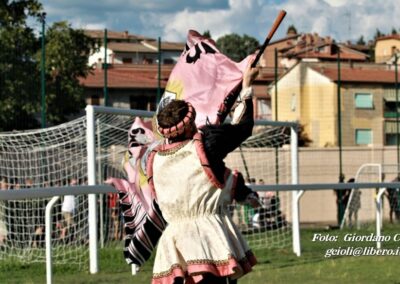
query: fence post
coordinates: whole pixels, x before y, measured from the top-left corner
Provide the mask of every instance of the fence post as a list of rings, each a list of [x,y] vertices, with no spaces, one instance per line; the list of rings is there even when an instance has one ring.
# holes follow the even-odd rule
[[[293,247],[293,251],[297,256],[301,255],[300,230],[299,202],[299,200],[304,191],[293,190],[292,195],[292,229]],[[299,175],[298,168],[298,134],[297,127],[293,126],[291,128],[291,162],[292,160],[291,168],[291,172],[292,184],[298,184],[298,173]]]
[[[45,232],[46,254],[46,282],[47,284],[51,284],[52,282],[52,245],[51,241],[52,231],[52,224],[51,211],[54,206],[54,205],[58,200],[61,196],[54,196],[46,206],[45,213]]]
[[[94,274],[98,272],[98,257],[97,250],[98,246],[97,233],[97,205],[96,194],[88,194],[88,206],[89,231],[90,273]],[[88,181],[88,185],[96,185],[96,174],[95,169],[96,157],[95,148],[96,150],[95,133],[95,119],[94,110],[93,106],[89,105],[86,108],[87,130],[86,134],[87,138],[87,161]]]

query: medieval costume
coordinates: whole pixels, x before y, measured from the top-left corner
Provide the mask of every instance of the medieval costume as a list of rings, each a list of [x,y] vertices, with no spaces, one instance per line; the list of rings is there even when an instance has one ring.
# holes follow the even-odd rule
[[[186,126],[195,120],[195,110],[188,102],[188,112],[185,118],[177,125],[166,129],[159,126],[160,133],[172,143],[160,145],[150,156],[147,168],[150,182],[154,187],[157,202],[164,217],[168,224],[159,241],[153,271],[153,283],[173,283],[176,277],[185,278],[187,283],[201,281],[204,275],[209,273],[219,277],[228,277],[235,279],[250,271],[256,260],[242,236],[230,217],[227,207],[233,200],[244,202],[250,198],[257,198],[257,194],[246,187],[242,176],[227,169],[223,161],[227,154],[235,149],[251,134],[253,125],[253,107],[251,97],[251,88],[242,90],[241,97],[240,118],[235,114],[236,124],[210,125],[200,128],[200,132],[196,134],[190,139],[174,142],[183,132]]]

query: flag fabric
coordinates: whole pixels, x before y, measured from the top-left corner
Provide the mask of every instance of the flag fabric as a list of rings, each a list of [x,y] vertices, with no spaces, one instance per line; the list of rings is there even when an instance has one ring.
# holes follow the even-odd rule
[[[151,127],[151,122],[144,122],[141,118],[137,117],[128,132],[128,151],[124,159],[123,166],[127,175],[127,179],[110,178],[105,182],[114,186],[118,190],[120,206],[124,220],[125,237],[124,254],[127,263],[141,265],[149,258],[166,225],[166,223],[155,199],[155,193],[153,188],[149,185],[146,174],[147,160],[148,153],[158,144]]]
[[[219,51],[216,46],[213,40],[202,36],[194,30],[189,30],[187,37],[187,42],[185,48],[178,61],[171,73],[157,111],[163,108],[172,99],[184,100],[189,102],[196,108],[196,125],[199,127],[208,123],[213,124],[218,123],[217,113],[223,104],[225,99],[234,88],[241,82],[245,68],[246,68],[251,57],[249,57],[238,63],[233,61]]]

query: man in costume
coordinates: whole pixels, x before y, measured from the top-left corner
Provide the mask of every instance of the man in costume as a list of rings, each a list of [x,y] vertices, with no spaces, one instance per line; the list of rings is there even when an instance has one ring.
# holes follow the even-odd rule
[[[256,261],[248,246],[233,222],[227,209],[227,205],[234,200],[257,207],[259,203],[257,194],[247,187],[241,174],[233,172],[226,168],[223,159],[243,142],[251,134],[254,123],[251,83],[258,74],[258,69],[248,66],[244,74],[241,90],[231,124],[201,126],[198,132],[195,122],[196,112],[191,103],[181,100],[173,100],[160,110],[157,116],[158,130],[164,138],[163,144],[154,149],[150,155],[147,166],[147,174],[150,185],[155,189],[155,197],[163,215],[168,224],[159,241],[153,271],[153,283],[228,283],[235,283],[236,279],[249,272]]]

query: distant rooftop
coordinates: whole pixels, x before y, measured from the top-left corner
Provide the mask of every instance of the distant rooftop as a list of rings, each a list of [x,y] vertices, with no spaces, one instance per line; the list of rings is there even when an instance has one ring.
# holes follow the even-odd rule
[[[341,72],[341,82],[353,82],[378,83],[388,84],[390,83],[395,84],[395,72],[392,70],[363,69],[358,68],[342,68],[340,74]],[[335,82],[338,81],[338,75],[337,68],[312,67],[311,68]]]
[[[385,40],[391,39],[395,39],[400,40],[400,34],[395,34],[393,35],[388,35],[377,38],[376,41]]]
[[[107,37],[108,39],[117,40],[134,40],[138,41],[145,40],[155,40],[155,39],[148,37],[146,37],[142,35],[130,34],[129,31],[118,32],[116,31],[111,31],[107,30]],[[84,30],[84,32],[87,36],[98,39],[103,39],[104,37],[104,30]]]

